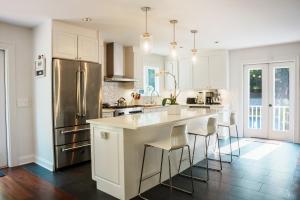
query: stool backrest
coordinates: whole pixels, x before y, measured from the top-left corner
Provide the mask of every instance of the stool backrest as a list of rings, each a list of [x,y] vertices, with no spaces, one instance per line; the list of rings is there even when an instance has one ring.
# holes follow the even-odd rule
[[[188,140],[186,132],[186,124],[182,124],[184,125],[177,125],[172,127],[171,136],[171,148],[174,149],[182,147],[188,144]]]
[[[208,120],[207,126],[207,130],[208,134],[209,135],[213,134],[217,132],[217,119],[215,118],[210,117]]]
[[[230,125],[235,125],[236,124],[235,113],[232,112],[230,115]]]

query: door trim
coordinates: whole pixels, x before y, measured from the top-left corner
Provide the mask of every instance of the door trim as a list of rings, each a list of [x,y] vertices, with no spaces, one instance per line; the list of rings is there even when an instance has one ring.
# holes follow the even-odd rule
[[[17,152],[17,148],[12,147],[17,146],[17,142],[18,138],[16,132],[16,125],[15,121],[16,117],[16,106],[15,101],[16,103],[15,76],[15,57],[15,45],[11,43],[8,43],[0,41],[0,49],[4,50],[5,52],[5,75],[6,97],[5,96],[6,103],[6,129],[7,135],[6,133],[7,139],[7,161],[8,167],[18,166]]]

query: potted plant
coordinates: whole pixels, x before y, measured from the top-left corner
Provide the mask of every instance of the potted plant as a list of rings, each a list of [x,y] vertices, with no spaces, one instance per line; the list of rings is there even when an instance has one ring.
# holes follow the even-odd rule
[[[168,108],[168,114],[173,115],[179,115],[181,112],[181,106],[176,102],[178,95],[179,97],[180,91],[177,95],[177,83],[175,75],[172,74],[172,73],[165,71],[163,71],[159,73],[162,74],[166,74],[172,77],[174,81],[174,89],[173,93],[171,93],[169,98],[164,98],[162,101],[162,105],[164,106],[169,105]]]

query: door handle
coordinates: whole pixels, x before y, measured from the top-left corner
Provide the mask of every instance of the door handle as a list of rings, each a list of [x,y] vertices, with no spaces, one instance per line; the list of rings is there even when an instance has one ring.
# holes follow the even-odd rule
[[[269,104],[269,107],[272,107],[272,104]]]
[[[90,130],[90,128],[84,128],[80,129],[75,130],[77,129],[70,130],[64,131],[59,132],[62,134],[73,133],[74,133],[82,131]]]
[[[82,104],[81,99],[81,83],[80,85],[81,81],[81,73],[82,72],[78,71],[76,73],[76,82],[77,98],[77,116],[80,117],[81,117],[82,113],[82,109],[81,104]]]
[[[61,150],[62,152],[66,151],[70,151],[82,148],[87,147],[92,145],[90,144],[86,144],[88,145],[83,145],[75,147],[68,148],[64,148]]]
[[[84,78],[82,78],[84,91],[83,92],[82,107],[82,117],[86,117],[86,88],[87,90],[86,85],[86,80],[87,82],[86,77],[87,79],[86,74],[86,72],[84,71],[82,71],[82,77]]]

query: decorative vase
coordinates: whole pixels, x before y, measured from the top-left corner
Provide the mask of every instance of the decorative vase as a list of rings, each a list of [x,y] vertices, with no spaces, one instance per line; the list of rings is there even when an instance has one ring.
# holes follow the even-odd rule
[[[169,105],[167,109],[168,114],[171,115],[180,115],[181,113],[182,108],[181,105]]]

